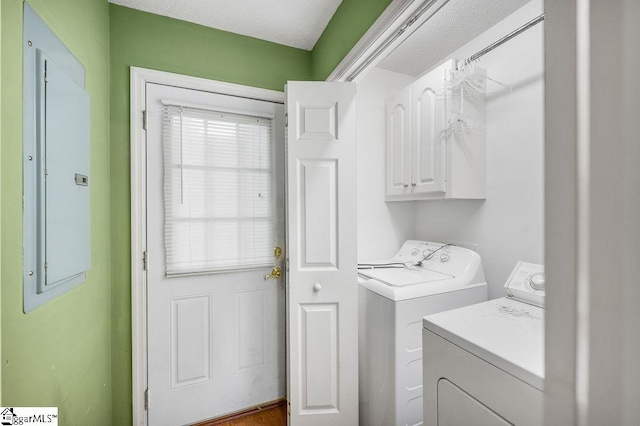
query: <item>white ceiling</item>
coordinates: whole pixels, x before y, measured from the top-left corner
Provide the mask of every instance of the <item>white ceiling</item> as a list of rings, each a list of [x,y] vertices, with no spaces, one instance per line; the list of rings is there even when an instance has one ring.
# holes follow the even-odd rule
[[[329,22],[342,0],[108,0],[112,3],[197,24],[307,50],[311,50]]]
[[[505,18],[531,0],[450,0],[446,4],[378,65],[381,68],[414,76],[418,76],[456,50]]]

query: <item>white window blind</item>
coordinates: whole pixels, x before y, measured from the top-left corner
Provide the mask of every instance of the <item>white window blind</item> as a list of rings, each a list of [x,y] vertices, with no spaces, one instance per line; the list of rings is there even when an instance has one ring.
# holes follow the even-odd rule
[[[201,273],[268,266],[273,262],[274,224],[274,213],[272,159],[272,119],[247,115],[171,105],[165,105],[163,111],[165,232],[166,276]]]

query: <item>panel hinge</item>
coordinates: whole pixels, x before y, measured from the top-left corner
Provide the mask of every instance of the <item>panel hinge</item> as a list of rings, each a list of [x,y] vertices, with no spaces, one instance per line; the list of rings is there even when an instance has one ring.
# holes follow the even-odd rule
[[[142,115],[143,129],[146,130],[147,130],[147,111],[145,110],[142,111]]]
[[[147,253],[148,252],[144,251],[142,257],[143,266],[143,270],[147,271]]]
[[[144,408],[147,412],[148,411],[149,405],[149,391],[150,390],[146,389],[144,395]]]
[[[291,406],[290,402],[287,402],[287,413],[289,417],[291,414]]]
[[[285,113],[285,127],[288,127],[288,113]]]
[[[286,258],[285,267],[285,269],[288,273],[289,269],[289,258]]]

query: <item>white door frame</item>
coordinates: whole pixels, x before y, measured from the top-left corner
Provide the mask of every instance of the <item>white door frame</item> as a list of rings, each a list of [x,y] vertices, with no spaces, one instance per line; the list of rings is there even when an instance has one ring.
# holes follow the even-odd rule
[[[637,2],[622,0],[547,0],[545,28],[545,123],[545,248],[547,283],[546,329],[545,424],[552,425],[638,424],[640,409],[637,402],[640,395],[638,359],[640,352],[640,338],[636,328],[640,314],[637,278],[639,272],[637,242],[640,238],[640,199],[637,184],[640,175],[636,163],[638,156],[637,118],[640,114],[640,103],[636,100],[640,84],[629,70],[639,67],[640,57],[637,52],[639,7]]]
[[[147,412],[145,406],[145,392],[147,388],[147,311],[146,307],[147,289],[147,275],[145,267],[146,237],[147,220],[146,215],[146,133],[144,126],[146,103],[146,84],[151,83],[234,96],[242,97],[284,104],[285,98],[284,92],[258,88],[159,71],[136,67],[130,67],[130,143],[131,177],[131,248],[132,346],[132,394],[133,424],[139,426],[147,426]]]

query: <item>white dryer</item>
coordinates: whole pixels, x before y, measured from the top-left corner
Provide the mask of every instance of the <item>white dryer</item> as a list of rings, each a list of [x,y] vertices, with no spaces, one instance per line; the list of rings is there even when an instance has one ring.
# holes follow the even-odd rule
[[[422,424],[422,318],[426,315],[487,300],[487,289],[480,257],[476,252],[465,248],[433,242],[408,240],[393,258],[359,265],[359,378],[360,424],[368,426],[413,426]]]
[[[506,425],[539,426],[543,424],[544,344],[544,269],[542,265],[519,262],[505,284],[507,297],[425,317],[423,333],[424,357],[424,413],[425,425],[432,426],[476,425],[491,426]]]

